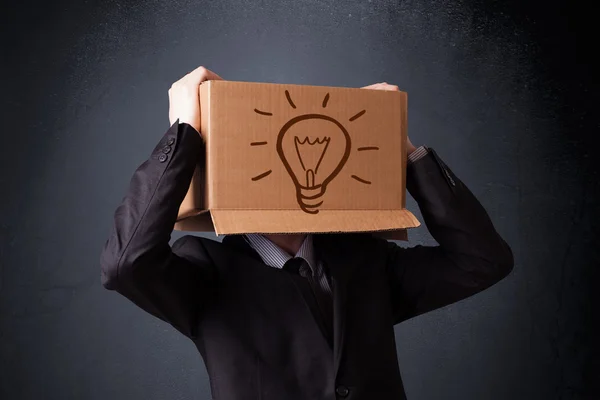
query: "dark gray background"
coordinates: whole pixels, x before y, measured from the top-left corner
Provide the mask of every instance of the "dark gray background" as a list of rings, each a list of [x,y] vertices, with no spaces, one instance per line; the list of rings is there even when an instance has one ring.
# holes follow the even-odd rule
[[[595,286],[599,255],[592,242],[598,235],[598,167],[592,139],[597,131],[597,83],[590,63],[595,45],[587,37],[595,31],[584,9],[559,3],[490,2],[484,7],[471,2],[297,0],[293,1],[105,1],[41,2],[23,1],[2,7],[2,119],[0,255],[0,399],[210,399],[206,368],[191,342],[119,296],[101,288],[98,256],[112,223],[112,213],[123,196],[133,170],[145,159],[168,126],[168,88],[172,82],[202,63],[226,79],[354,87],[382,81],[393,82],[409,93],[409,133],[413,143],[433,146],[485,205],[496,225],[515,251],[516,266],[509,278],[482,294],[397,326],[398,357],[409,399],[598,399],[598,349],[592,339],[598,335]],[[411,244],[433,242],[424,227],[411,233]]]

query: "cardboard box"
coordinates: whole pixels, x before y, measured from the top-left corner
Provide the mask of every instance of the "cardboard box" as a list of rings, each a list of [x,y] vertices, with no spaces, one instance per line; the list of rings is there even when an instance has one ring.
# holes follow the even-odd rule
[[[218,234],[263,233],[296,233],[382,231],[387,238],[406,239],[406,228],[419,226],[419,221],[405,207],[407,94],[403,92],[382,91],[363,89],[223,81],[207,81],[200,86],[201,131],[206,143],[206,165],[198,165],[188,193],[181,205],[175,229],[190,231],[214,231]]]

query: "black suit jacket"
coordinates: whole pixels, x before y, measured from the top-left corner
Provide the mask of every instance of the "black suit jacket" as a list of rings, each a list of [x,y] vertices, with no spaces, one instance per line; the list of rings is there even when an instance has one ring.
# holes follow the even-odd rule
[[[107,288],[117,291],[148,312],[171,324],[195,343],[205,362],[214,399],[226,400],[365,399],[405,399],[397,360],[394,325],[407,319],[465,298],[483,290],[505,277],[512,270],[513,260],[510,248],[495,230],[485,210],[472,194],[433,151],[409,167],[407,174],[407,188],[420,207],[425,223],[440,246],[404,248],[368,234],[338,234],[314,235],[315,249],[331,273],[334,298],[334,341],[332,349],[320,331],[305,300],[286,272],[265,265],[241,237],[228,237],[222,243],[188,235],[169,245],[179,206],[187,191],[195,166],[204,162],[203,142],[196,130],[189,125],[174,123],[149,157],[134,173],[127,195],[115,213],[114,228],[101,255],[102,284]]]

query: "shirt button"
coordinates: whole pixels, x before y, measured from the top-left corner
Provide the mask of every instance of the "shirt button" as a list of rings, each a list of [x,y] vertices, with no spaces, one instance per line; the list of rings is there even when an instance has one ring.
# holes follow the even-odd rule
[[[171,151],[171,147],[170,146],[166,146],[162,148],[162,152],[165,154],[167,154]]]
[[[167,141],[167,145],[170,146],[174,144],[175,140],[176,139],[171,138]]]
[[[349,389],[345,386],[339,386],[336,388],[336,392],[339,396],[344,397],[348,396],[349,392]]]
[[[158,158],[159,162],[165,162],[168,158],[168,156],[167,155],[163,153],[164,154],[160,154]]]

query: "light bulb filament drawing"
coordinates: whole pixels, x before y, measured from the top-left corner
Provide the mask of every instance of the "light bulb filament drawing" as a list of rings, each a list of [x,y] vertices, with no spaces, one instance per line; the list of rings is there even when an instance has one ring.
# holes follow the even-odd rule
[[[294,139],[295,148],[301,165],[306,174],[306,179],[304,187],[308,189],[315,187],[315,175],[317,175],[319,167],[330,143],[330,137],[325,137],[321,139],[315,139],[312,143],[307,135],[302,141],[297,135]],[[316,164],[312,169],[310,165],[304,165],[306,164],[302,156],[303,152],[308,152],[306,151],[320,152],[320,155]]]

